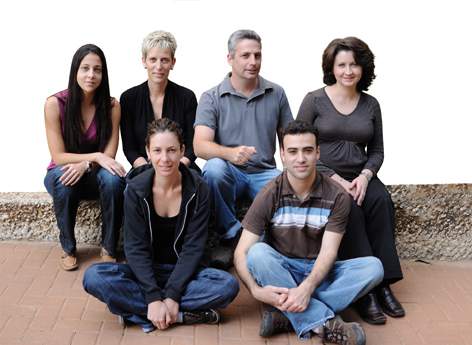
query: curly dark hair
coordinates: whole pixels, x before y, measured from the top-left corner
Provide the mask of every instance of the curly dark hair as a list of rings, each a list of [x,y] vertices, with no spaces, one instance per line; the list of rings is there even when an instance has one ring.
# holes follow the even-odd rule
[[[178,123],[171,120],[167,118],[159,118],[161,119],[154,120],[148,124],[147,134],[145,139],[146,147],[150,148],[149,147],[151,137],[156,134],[165,132],[167,131],[172,133],[176,136],[181,148],[184,144],[182,130]]]
[[[356,63],[362,67],[362,76],[356,87],[357,91],[367,91],[376,76],[374,73],[375,66],[374,61],[374,55],[366,43],[358,38],[354,37],[348,37],[341,39],[335,39],[330,42],[324,51],[322,56],[323,82],[327,85],[332,85],[337,82],[333,73],[334,62],[335,58],[340,51],[352,51],[355,59]]]

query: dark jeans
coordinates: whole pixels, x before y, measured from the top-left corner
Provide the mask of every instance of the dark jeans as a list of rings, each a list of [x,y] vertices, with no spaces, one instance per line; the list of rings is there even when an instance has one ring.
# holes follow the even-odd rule
[[[99,263],[89,267],[84,274],[83,285],[86,291],[106,304],[113,314],[120,315],[127,321],[140,325],[146,333],[156,329],[147,318],[147,304],[143,292],[133,272],[128,264],[108,263]],[[237,296],[239,289],[238,281],[230,274],[224,271],[212,268],[205,268],[197,273],[194,278],[188,284],[181,298],[179,305],[181,311],[203,310],[213,308],[225,308]],[[158,286],[163,290],[174,268],[172,264],[160,264],[155,271],[155,275]]]
[[[395,220],[394,207],[390,195],[381,181],[377,178],[373,178],[369,183],[363,203],[359,207],[353,199],[346,232],[343,238],[338,254],[340,260],[345,260],[353,258],[368,256],[374,256],[380,259],[383,265],[384,271],[384,281],[387,283],[393,283],[403,278],[395,243]]]
[[[123,203],[124,179],[116,175],[112,175],[106,169],[100,168],[89,173],[84,174],[77,184],[73,186],[64,186],[59,179],[62,176],[61,165],[47,171],[44,181],[46,189],[53,199],[54,209],[57,221],[57,225],[60,231],[60,242],[64,251],[69,254],[73,254],[76,249],[76,241],[74,231],[78,206],[80,200],[100,199],[102,218],[102,245],[108,252],[111,256],[116,256],[116,246],[119,236],[119,232],[122,224],[123,212]]]

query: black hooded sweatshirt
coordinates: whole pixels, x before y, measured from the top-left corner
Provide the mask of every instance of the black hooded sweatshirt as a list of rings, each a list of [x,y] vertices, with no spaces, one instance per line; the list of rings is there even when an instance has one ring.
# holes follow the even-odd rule
[[[165,286],[162,290],[157,284],[154,270],[156,263],[154,259],[152,230],[150,220],[149,198],[152,198],[152,188],[155,170],[151,167],[135,176],[127,177],[128,184],[124,193],[124,248],[127,261],[131,268],[144,292],[147,303],[168,298],[180,303],[181,296],[187,285],[199,268],[203,256],[208,233],[209,204],[209,190],[207,185],[197,173],[180,163],[179,169],[182,175],[182,201],[175,231],[173,247],[178,259],[173,271]]]

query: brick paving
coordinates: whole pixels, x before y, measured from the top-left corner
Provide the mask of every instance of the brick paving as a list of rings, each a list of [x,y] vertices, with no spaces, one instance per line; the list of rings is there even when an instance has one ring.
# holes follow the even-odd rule
[[[219,325],[178,326],[165,331],[155,331],[146,335],[136,326],[121,328],[116,317],[109,312],[103,303],[89,296],[83,291],[81,281],[86,267],[99,259],[99,249],[95,247],[80,247],[78,253],[81,266],[76,272],[64,272],[58,268],[59,247],[54,243],[16,242],[0,242],[0,344],[11,345],[21,344],[42,345],[138,345],[142,344],[171,345],[224,345],[243,344],[247,345],[322,344],[317,338],[307,342],[298,341],[294,334],[283,334],[266,339],[258,336],[260,306],[242,286],[238,297],[227,309],[222,311],[223,322]],[[395,285],[393,289],[407,311],[407,317],[400,319],[389,318],[385,326],[372,326],[361,322],[353,310],[348,310],[343,313],[345,320],[360,321],[366,331],[368,345],[472,345],[472,262],[434,262],[430,264],[409,261],[402,263],[405,279]]]

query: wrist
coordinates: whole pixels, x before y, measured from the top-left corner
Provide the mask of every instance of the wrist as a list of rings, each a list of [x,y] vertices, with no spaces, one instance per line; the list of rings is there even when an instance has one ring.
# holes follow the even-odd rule
[[[364,176],[366,178],[367,182],[370,182],[371,178],[372,180],[373,174],[373,173],[369,171],[371,170],[364,169],[364,171],[363,169],[359,175],[360,177],[361,175]]]

